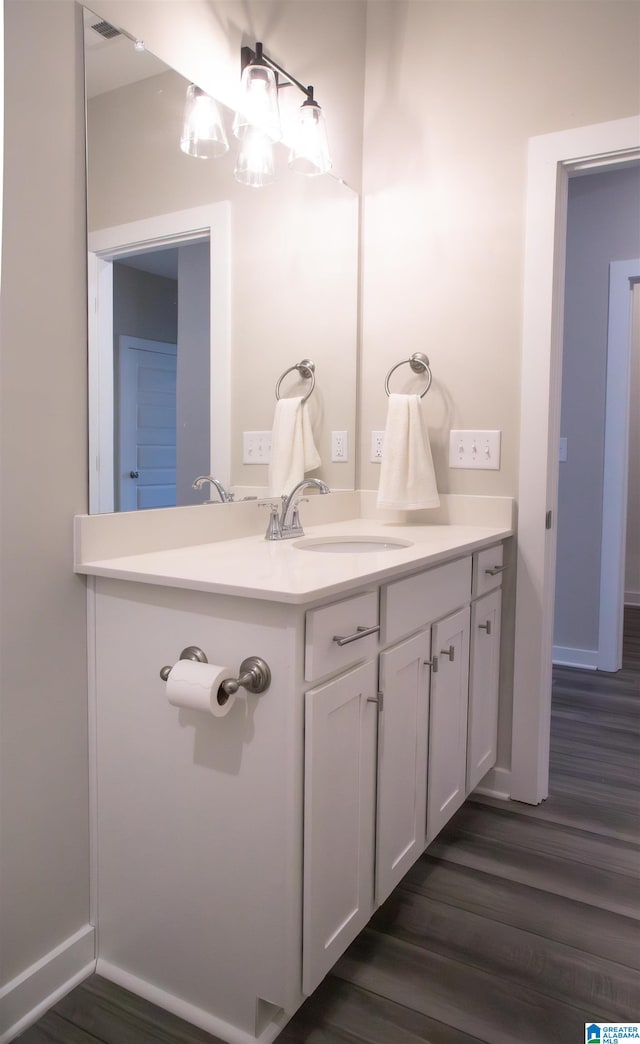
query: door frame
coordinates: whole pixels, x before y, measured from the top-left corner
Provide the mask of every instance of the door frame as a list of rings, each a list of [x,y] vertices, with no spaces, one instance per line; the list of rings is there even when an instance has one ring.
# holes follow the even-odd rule
[[[222,202],[161,215],[88,233],[88,240],[89,496],[89,513],[110,512],[114,510],[114,439],[113,420],[114,398],[113,375],[113,262],[147,250],[165,248],[208,239],[210,256],[210,470],[225,486],[229,486],[230,468],[231,267],[230,230],[230,203]]]
[[[510,794],[513,799],[536,804],[548,796],[549,754],[558,478],[564,287],[568,185],[569,177],[601,169],[612,169],[640,158],[640,115],[535,137],[529,139],[525,245],[523,331],[521,387],[518,528],[511,777]],[[551,528],[546,528],[547,513],[551,511]]]

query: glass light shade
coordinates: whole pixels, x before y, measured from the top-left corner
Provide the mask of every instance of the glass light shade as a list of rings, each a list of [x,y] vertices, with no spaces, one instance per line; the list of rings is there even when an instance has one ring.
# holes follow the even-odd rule
[[[315,176],[326,173],[331,167],[331,161],[325,122],[321,107],[314,101],[307,99],[300,108],[292,147],[289,158],[289,166],[294,172],[311,176]]]
[[[236,137],[241,139],[252,129],[259,130],[273,142],[280,140],[282,133],[279,110],[277,82],[274,71],[265,65],[257,63],[247,65],[242,73],[240,103],[234,119],[233,130]]]
[[[218,158],[228,151],[229,146],[220,111],[216,101],[193,83],[187,88],[180,148],[185,154],[198,158]]]
[[[234,176],[237,181],[250,187],[258,188],[271,183],[275,180],[275,174],[273,148],[273,143],[269,137],[259,130],[248,128],[242,139],[234,171]]]

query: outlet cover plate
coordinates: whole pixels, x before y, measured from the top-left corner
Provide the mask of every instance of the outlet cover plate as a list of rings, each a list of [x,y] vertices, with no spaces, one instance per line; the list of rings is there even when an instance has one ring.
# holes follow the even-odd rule
[[[501,436],[501,430],[451,430],[449,445],[449,468],[500,470]]]
[[[348,462],[349,457],[348,448],[348,431],[332,431],[331,436],[331,444],[332,462]]]
[[[371,441],[370,460],[373,462],[380,462],[382,458],[385,432],[383,431],[371,431]]]

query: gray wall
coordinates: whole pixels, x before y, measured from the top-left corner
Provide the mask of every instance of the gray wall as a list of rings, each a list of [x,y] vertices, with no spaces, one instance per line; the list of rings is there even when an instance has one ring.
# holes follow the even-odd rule
[[[640,167],[574,178],[569,183],[561,435],[568,439],[568,460],[560,465],[555,622],[554,645],[571,649],[596,650],[598,646],[606,378],[609,262],[640,257]]]
[[[69,3],[10,0],[5,5],[5,60],[6,86],[0,397],[1,549],[0,602],[1,725],[0,776],[1,805],[0,984],[6,983],[89,921],[89,878],[85,581],[72,573],[72,516],[87,508],[86,365],[86,303],[81,21],[79,10]]]

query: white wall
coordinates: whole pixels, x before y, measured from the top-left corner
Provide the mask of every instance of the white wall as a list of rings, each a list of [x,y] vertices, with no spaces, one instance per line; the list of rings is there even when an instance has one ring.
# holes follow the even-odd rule
[[[525,1],[517,3],[380,0],[368,4],[363,169],[363,237],[362,362],[360,389],[360,486],[376,487],[379,468],[368,461],[370,432],[383,426],[386,410],[383,379],[391,365],[415,351],[425,351],[431,360],[435,382],[422,407],[430,433],[439,488],[445,492],[517,495],[527,146],[529,137],[635,114],[638,110],[640,6],[636,3]],[[502,466],[499,472],[448,470],[448,433],[451,427],[502,429]],[[514,576],[512,569],[505,588],[499,765],[510,766]]]
[[[85,925],[89,916],[86,624],[84,580],[72,573],[72,516],[87,507],[86,366],[86,296],[81,29],[73,3],[8,1],[5,6],[6,84],[0,412],[1,478],[0,654],[2,667],[0,784],[1,802],[0,985],[5,984]]]
[[[636,283],[633,290],[632,355],[630,398],[632,405],[630,424],[628,495],[625,592],[625,604],[640,606],[640,283]]]
[[[554,639],[555,648],[570,651],[562,657],[570,662],[588,662],[588,653],[598,649],[606,383],[609,282],[609,262],[640,257],[640,167],[574,178],[569,183],[562,390],[561,435],[567,438],[568,460],[560,465]]]

